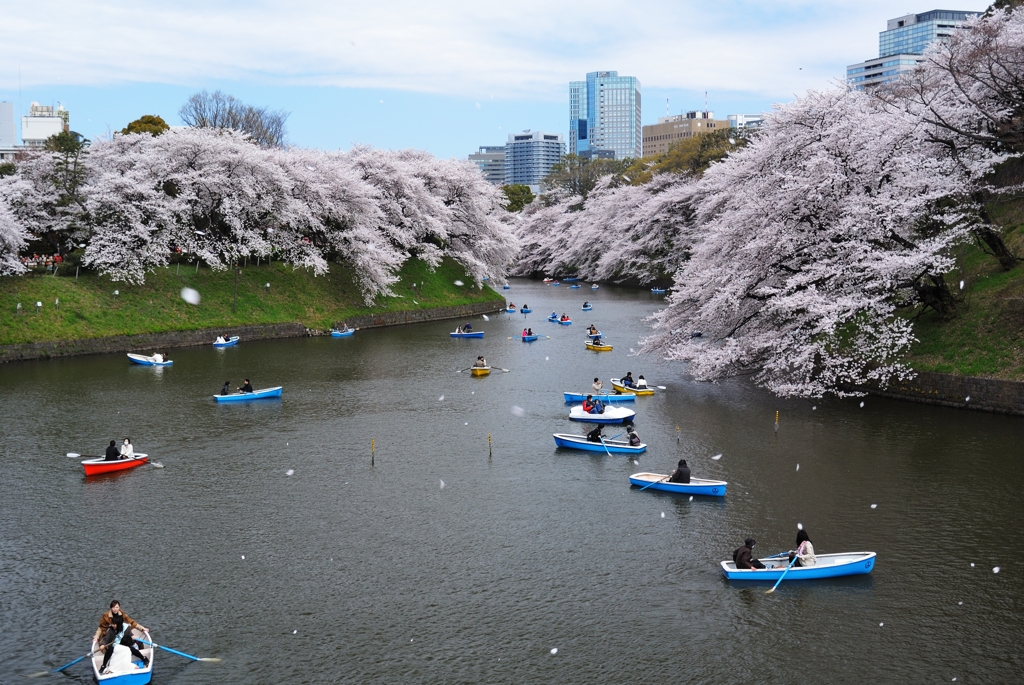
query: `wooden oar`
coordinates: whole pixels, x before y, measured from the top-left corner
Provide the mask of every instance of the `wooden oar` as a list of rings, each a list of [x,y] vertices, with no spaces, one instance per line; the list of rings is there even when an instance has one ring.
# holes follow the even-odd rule
[[[510,370],[499,367],[492,367],[492,368],[500,370],[504,372],[505,373],[509,373]]]
[[[456,371],[458,372],[456,373],[461,373],[467,370],[470,370],[475,367],[468,367],[468,368]]]
[[[221,658],[209,658],[197,657],[171,648],[144,640],[140,638],[136,638],[138,641],[177,655],[196,661],[209,662],[220,662]]]
[[[769,594],[773,593],[778,586],[782,581],[788,572],[793,566],[798,557],[795,553],[792,560],[791,560],[789,565],[780,577],[774,586],[769,590],[767,590],[765,594]]]
[[[641,491],[645,490],[653,485],[664,481],[670,478],[670,475],[664,477],[657,481],[654,481],[645,486],[641,488]]]
[[[84,456],[76,453],[70,452],[65,455],[69,458],[82,458]],[[96,459],[103,458],[103,455],[84,455],[85,459]]]

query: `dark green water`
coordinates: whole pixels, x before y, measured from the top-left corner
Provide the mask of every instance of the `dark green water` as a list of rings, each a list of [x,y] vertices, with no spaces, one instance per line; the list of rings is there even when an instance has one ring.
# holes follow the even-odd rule
[[[359,332],[352,339],[299,339],[173,351],[174,366],[163,370],[131,366],[122,354],[0,366],[0,637],[0,683],[22,682],[18,674],[59,666],[86,652],[100,614],[113,596],[163,644],[224,662],[202,665],[160,652],[153,683],[652,683],[685,682],[1020,682],[1022,665],[1024,419],[883,400],[781,401],[740,381],[706,386],[687,381],[682,366],[628,355],[660,300],[647,293],[607,288],[594,292],[517,281],[507,296],[534,309],[527,323],[552,339],[521,344],[522,315],[475,319],[485,340],[450,340],[455,321]],[[651,446],[636,466],[619,456],[556,450],[551,432],[584,432],[568,420],[561,394],[629,370],[670,389],[636,403],[638,433]],[[871,576],[783,584],[777,592],[723,580],[717,564],[751,534],[763,555],[792,547],[798,521],[806,527],[819,553],[873,549],[879,556]],[[643,470],[666,472],[683,456],[696,475],[730,481],[726,500],[680,498],[629,487],[628,474]],[[147,467],[87,480],[67,452],[94,453],[126,434],[165,469]],[[209,398],[228,379],[237,385],[245,375],[258,387],[283,384],[283,399],[221,407]],[[594,321],[616,347],[610,354],[585,351],[583,326]],[[455,371],[469,366],[478,353],[511,372],[475,379]],[[574,316],[571,328],[543,321],[552,309]],[[66,672],[74,680],[92,680],[82,663]],[[579,312],[583,298],[594,302],[594,312]]]

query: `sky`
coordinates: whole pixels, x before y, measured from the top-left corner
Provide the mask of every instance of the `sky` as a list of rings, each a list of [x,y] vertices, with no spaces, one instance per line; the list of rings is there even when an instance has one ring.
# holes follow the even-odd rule
[[[666,114],[704,108],[705,99],[716,116],[759,113],[812,89],[827,88],[843,79],[846,65],[878,56],[878,35],[888,19],[937,8],[887,0],[735,0],[727,4],[682,0],[485,2],[480,0],[340,2],[301,0],[180,0],[172,3],[141,0],[52,0],[44,4],[4,2],[4,39],[0,44],[0,101],[14,102],[17,123],[33,101],[68,108],[72,129],[92,139],[116,131],[143,114],[156,114],[179,126],[179,106],[195,91],[220,89],[248,103],[288,112],[288,142],[305,148],[347,149],[356,143],[392,149],[417,147],[442,157],[464,157],[482,145],[502,145],[509,134],[528,129],[568,133],[568,83],[592,71],[614,70],[641,80],[643,123],[650,124]],[[960,0],[940,8],[983,12],[989,2]]]

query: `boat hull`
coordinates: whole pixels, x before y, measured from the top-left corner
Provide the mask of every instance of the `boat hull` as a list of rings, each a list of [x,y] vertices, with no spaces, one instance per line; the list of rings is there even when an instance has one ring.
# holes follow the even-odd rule
[[[269,398],[280,397],[282,394],[283,386],[278,386],[273,388],[260,389],[250,393],[235,393],[227,395],[214,395],[214,399],[219,403],[243,402]]]
[[[86,476],[91,476],[125,470],[140,466],[148,462],[148,455],[140,453],[135,455],[134,459],[128,459],[111,461],[107,461],[103,459],[97,459],[83,460],[82,463]]]
[[[650,388],[643,389],[639,388],[628,388],[622,385],[619,379],[612,378],[611,382],[614,389],[620,392],[628,392],[633,393],[639,396],[650,396],[655,394],[654,390]]]
[[[334,330],[331,331],[331,337],[350,337],[354,335],[355,329],[347,329],[346,331],[342,331]]]
[[[571,325],[572,323],[572,321],[570,320],[566,320],[564,321],[560,320],[557,322],[561,325]]]
[[[594,290],[598,289],[600,287],[596,284],[592,284],[594,285],[591,285],[591,289]]]
[[[594,339],[599,337],[603,337],[603,335],[601,331],[592,334],[590,333],[587,334],[587,338]]]
[[[491,367],[472,367],[471,370],[471,375],[475,377],[480,377],[489,375],[491,371]]]
[[[517,311],[517,309],[513,307],[511,308],[507,308],[505,309],[506,313],[516,313]]]
[[[213,346],[217,348],[223,348],[237,345],[239,341],[239,336],[232,336],[226,341],[222,343],[214,342]]]
[[[532,313],[532,309],[528,308],[521,308],[520,311],[521,313],[526,314]]]
[[[582,306],[581,311],[592,311],[592,306],[587,306],[589,307],[583,307]]]
[[[591,414],[583,411],[582,405],[571,407],[569,418],[571,420],[588,423],[607,424],[619,424],[629,422],[635,417],[635,411],[621,407],[606,407],[604,413],[598,414]]]
[[[808,567],[791,567],[785,577],[787,582],[791,580],[804,580],[841,577],[853,575],[869,574],[873,569],[876,556],[876,552],[853,552],[847,553],[817,555],[815,565]],[[736,569],[733,561],[722,561],[720,565],[726,578],[730,580],[761,581],[776,581],[783,575],[790,561],[785,556],[760,560],[767,566],[771,566],[770,570],[756,570]]]
[[[557,446],[572,449],[604,453],[608,452],[612,453],[633,454],[638,454],[646,451],[647,445],[642,443],[638,446],[630,446],[628,442],[604,439],[604,443],[588,441],[585,436],[569,434],[556,434],[552,435]]]
[[[510,286],[508,285],[504,285],[503,288],[503,290],[509,290],[510,288]]]
[[[457,338],[484,338],[484,331],[478,331],[480,332],[458,333],[454,332],[450,333],[450,337]]]
[[[529,335],[525,336],[521,336],[522,341],[525,342],[531,342],[535,341],[540,337],[537,335]]]
[[[571,285],[570,288],[573,289],[579,289],[582,287],[579,285]]]
[[[649,490],[658,490],[678,494],[722,497],[726,495],[727,483],[722,481],[692,478],[690,483],[668,483],[669,474],[639,473],[629,476],[630,484],[645,487]]]
[[[108,664],[109,673],[101,676],[99,671],[104,655],[102,651],[97,651],[99,646],[94,639],[90,651],[95,652],[90,658],[95,678],[101,685],[146,685],[151,682],[154,660],[155,648],[143,643],[141,653],[149,658],[149,664],[144,668],[138,668],[128,647],[118,644],[114,646],[114,651]],[[152,642],[149,631],[141,631],[137,629],[131,629],[134,638]]]
[[[153,357],[131,353],[128,353],[127,356],[133,363],[146,366],[169,366],[173,364],[173,360],[165,360],[161,362],[154,361]]]
[[[613,351],[613,345],[598,345],[591,341],[587,341],[585,344],[586,348],[593,351],[598,352]]]
[[[655,294],[663,294],[667,291],[663,289],[651,288],[651,292]]]
[[[582,402],[589,394],[605,403],[618,402],[632,402],[636,400],[636,395],[632,393],[615,394],[604,391],[600,393],[582,393],[564,392],[565,402]]]

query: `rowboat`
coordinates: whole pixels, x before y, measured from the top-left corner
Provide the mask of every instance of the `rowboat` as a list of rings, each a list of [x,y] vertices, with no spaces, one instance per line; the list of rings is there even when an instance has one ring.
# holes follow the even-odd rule
[[[158,361],[155,357],[131,353],[127,353],[127,357],[133,362],[140,365],[151,366],[168,366],[173,364],[172,360],[162,358]]]
[[[551,322],[558,323],[559,320],[557,316],[548,316],[547,321]]]
[[[522,341],[525,342],[532,342],[537,340],[539,336],[535,334],[536,335],[525,335],[521,336]]]
[[[554,279],[550,278],[544,278],[542,282],[546,284],[553,282],[554,282]]]
[[[224,342],[213,342],[214,347],[221,348],[232,346],[236,345],[239,340],[239,336],[232,336]]]
[[[579,280],[579,278],[577,277],[566,277],[562,279],[562,281],[567,282],[575,282]]]
[[[581,311],[591,311],[592,309],[592,305],[588,305],[581,307]]]
[[[652,287],[651,292],[655,294],[663,294],[667,291],[664,289],[657,288],[653,288]]]
[[[635,416],[635,411],[621,407],[606,407],[603,413],[597,414],[591,414],[583,411],[582,405],[571,407],[569,418],[575,421],[591,423],[610,424],[615,424],[630,422]]]
[[[527,314],[532,313],[532,309],[527,307],[524,307],[520,309],[520,313]]]
[[[582,393],[564,392],[565,402],[581,402],[586,399],[587,395],[591,395],[605,403],[614,402],[626,402],[635,401],[636,395],[632,393],[616,394],[605,391],[600,393]]]
[[[506,313],[516,313],[517,311],[518,310],[514,307],[508,307],[505,309]]]
[[[558,286],[561,284],[557,281],[552,281],[548,284],[554,286]]]
[[[214,399],[219,403],[230,402],[241,402],[267,398],[280,397],[282,394],[282,385],[276,387],[261,389],[245,393],[239,392],[226,395],[213,395]]]
[[[138,453],[131,459],[123,459],[108,461],[103,458],[96,458],[81,461],[86,476],[92,476],[111,472],[124,470],[140,466],[148,462],[148,454]]]
[[[572,321],[569,319],[565,320],[558,320],[558,323],[562,325],[571,325]]]
[[[510,289],[510,285],[506,285],[508,284],[504,285],[503,286],[503,290],[508,290]]]
[[[353,335],[356,329],[354,328],[347,328],[343,331],[334,329],[331,330],[331,337],[349,337]]]
[[[603,335],[600,330],[595,333],[589,333],[588,332],[587,337],[591,339],[592,339],[604,336]]]
[[[580,289],[581,287],[580,285],[576,284],[570,286],[570,289]]]
[[[151,682],[155,650],[151,645],[141,644],[140,652],[148,658],[148,665],[144,666],[142,661],[136,661],[129,648],[120,644],[115,644],[105,674],[101,675],[99,670],[104,657],[104,650],[100,650],[97,641],[93,640],[91,649],[93,653],[90,659],[96,680],[105,685],[145,685]],[[149,632],[128,627],[125,632],[130,632],[133,638],[152,642]]]
[[[690,483],[672,483],[668,482],[669,475],[644,472],[633,474],[629,478],[630,484],[645,487],[650,490],[658,490],[681,494],[715,496],[721,497],[725,496],[727,483],[723,481],[694,478],[690,478]]]
[[[597,284],[592,284],[591,287],[592,290],[595,290],[599,288],[599,285]]]
[[[491,370],[490,365],[485,367],[471,367],[471,375],[475,377],[480,377],[489,375]]]
[[[612,345],[595,340],[586,340],[585,343],[586,348],[593,351],[599,352],[608,351],[612,351],[613,347]]]
[[[801,580],[838,577],[870,573],[873,569],[876,552],[850,552],[848,553],[824,554],[816,555],[816,563],[810,567],[792,566],[786,575],[786,580]],[[734,561],[721,561],[721,566],[726,579],[734,580],[778,581],[790,563],[788,557],[773,557],[759,560],[766,566],[767,570],[736,569]]]
[[[589,442],[585,436],[570,434],[561,434],[557,433],[552,435],[557,446],[573,449],[598,452],[606,452],[614,453],[637,454],[644,452],[647,446],[642,443],[637,446],[632,446],[626,441],[606,439],[601,442]]]
[[[472,332],[454,332],[450,333],[450,337],[457,338],[484,338],[484,331],[474,331]]]
[[[628,387],[622,385],[621,380],[616,378],[609,379],[610,380],[614,389],[620,392],[631,392],[637,395],[642,395],[647,396],[655,394],[654,389],[650,387],[646,388]]]

